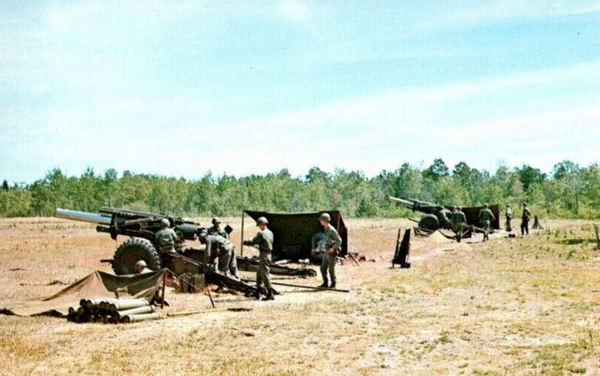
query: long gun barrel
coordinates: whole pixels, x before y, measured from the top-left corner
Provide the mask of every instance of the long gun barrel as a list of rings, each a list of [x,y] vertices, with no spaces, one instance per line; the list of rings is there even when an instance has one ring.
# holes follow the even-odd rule
[[[56,210],[55,217],[72,220],[97,224],[107,225],[111,225],[111,216],[96,213],[92,213],[67,209],[57,208]]]
[[[414,211],[418,211],[424,213],[431,214],[437,212],[444,207],[430,203],[417,200],[410,199],[406,199],[389,196],[389,199],[395,202],[399,203],[408,208]]]

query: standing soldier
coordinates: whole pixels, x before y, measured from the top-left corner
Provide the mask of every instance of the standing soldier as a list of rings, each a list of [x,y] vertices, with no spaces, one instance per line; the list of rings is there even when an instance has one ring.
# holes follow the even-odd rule
[[[507,233],[508,232],[512,232],[512,223],[511,225],[512,217],[512,210],[508,204],[506,206],[505,216],[506,218],[506,224],[505,224]]]
[[[484,231],[483,241],[489,241],[489,234],[491,230],[491,223],[496,219],[493,213],[490,209],[488,204],[485,204],[483,209],[481,209],[478,216],[480,224]]]
[[[267,228],[268,220],[264,217],[259,217],[257,220],[257,226],[260,230],[252,240],[243,241],[244,245],[257,247],[259,251],[259,267],[257,273],[257,287],[256,298],[260,300],[261,285],[266,289],[267,294],[264,300],[274,300],[274,291],[271,284],[270,273],[271,253],[272,255],[274,237],[273,233]]]
[[[336,288],[336,282],[335,265],[337,261],[337,257],[342,245],[342,240],[338,232],[331,224],[331,216],[327,213],[322,213],[319,218],[320,223],[324,230],[324,236],[323,245],[325,253],[323,256],[321,266],[321,272],[323,280],[323,284],[319,287],[326,288]],[[331,285],[328,285],[328,272],[331,279]]]
[[[157,247],[160,254],[171,253],[175,253],[175,245],[178,240],[178,236],[173,229],[169,227],[170,223],[168,219],[164,218],[161,221],[161,228],[155,235],[155,242]]]
[[[456,235],[456,240],[460,243],[462,239],[463,235],[464,228],[467,223],[466,217],[464,213],[460,207],[453,207],[453,213],[451,219],[452,224]]]
[[[229,240],[229,236],[225,230],[224,230],[220,227],[221,223],[220,219],[217,217],[213,217],[211,222],[213,226],[208,229],[208,235],[219,235]]]
[[[521,235],[524,236],[525,234],[529,235],[529,220],[530,222],[531,213],[528,207],[527,203],[523,203],[522,217],[521,228]]]

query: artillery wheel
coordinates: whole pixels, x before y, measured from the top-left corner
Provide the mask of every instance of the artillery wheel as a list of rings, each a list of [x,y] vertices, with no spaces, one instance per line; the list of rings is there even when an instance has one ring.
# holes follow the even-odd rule
[[[161,258],[154,246],[150,241],[142,238],[130,238],[118,247],[114,255],[112,267],[116,275],[130,274],[134,274],[134,266],[137,261],[143,260],[147,263],[147,267],[152,270],[157,270],[161,268]]]
[[[425,214],[420,220],[418,224],[419,227],[425,229],[433,231],[437,230],[440,228],[440,224],[439,220],[436,215],[432,214]]]

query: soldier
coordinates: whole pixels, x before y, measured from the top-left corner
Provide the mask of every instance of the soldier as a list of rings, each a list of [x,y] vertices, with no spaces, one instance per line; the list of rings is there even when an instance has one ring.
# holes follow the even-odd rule
[[[325,252],[322,258],[321,267],[321,271],[323,282],[320,287],[325,288],[336,288],[336,282],[335,265],[337,261],[337,257],[342,245],[342,240],[336,229],[330,224],[331,220],[331,216],[327,213],[322,213],[319,218],[320,223],[324,230],[324,238],[321,244],[324,249],[322,252]],[[331,285],[328,285],[328,272],[331,279]]]
[[[205,250],[206,259],[211,263],[217,262],[217,269],[223,274],[232,276],[234,278],[239,279],[237,264],[237,259],[235,253],[235,248],[232,242],[228,239],[220,235],[207,235],[208,231],[202,231],[199,237],[201,243],[206,245],[206,252]]]
[[[531,215],[531,213],[528,207],[527,203],[523,203],[522,217],[521,228],[521,235],[524,236],[525,234],[529,235],[529,222]]]
[[[159,253],[163,254],[168,253],[175,253],[175,245],[178,240],[178,236],[172,228],[169,228],[170,224],[169,220],[164,217],[161,221],[161,228],[155,235],[155,242],[158,249]]]
[[[451,217],[451,223],[452,221],[453,228],[456,234],[456,240],[460,243],[464,234],[463,235],[464,228],[467,223],[466,217],[461,208],[459,207],[453,207],[453,213]]]
[[[220,226],[221,222],[219,218],[217,217],[213,217],[211,222],[213,226],[208,229],[208,235],[219,235],[229,240],[229,236],[225,230],[223,230]]]
[[[261,286],[265,287],[267,294],[265,300],[274,300],[274,291],[271,284],[270,273],[269,267],[271,262],[271,256],[273,249],[274,234],[267,228],[268,220],[264,217],[257,218],[257,226],[260,230],[252,240],[243,241],[244,245],[257,247],[259,251],[259,267],[257,273],[257,287],[256,298],[260,299]]]
[[[481,209],[478,215],[479,221],[484,231],[483,241],[489,241],[489,234],[491,230],[491,223],[496,219],[493,213],[489,208],[489,204],[485,204],[483,209]]]
[[[140,274],[153,273],[153,271],[148,268],[147,269],[147,264],[144,260],[140,260],[136,262],[134,266],[134,273],[136,274]]]
[[[505,224],[507,233],[508,232],[512,232],[512,223],[511,225],[512,217],[512,210],[508,204],[506,206],[505,216],[506,218],[506,224]]]

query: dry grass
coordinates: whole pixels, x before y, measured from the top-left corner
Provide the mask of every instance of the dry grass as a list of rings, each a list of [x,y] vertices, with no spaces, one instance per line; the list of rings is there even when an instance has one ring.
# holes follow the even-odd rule
[[[125,326],[80,325],[49,317],[20,318],[0,315],[0,352],[5,355],[0,374],[13,375],[71,374],[96,375],[172,374],[221,375],[380,375],[399,374],[422,375],[530,375],[597,374],[598,368],[596,349],[600,341],[600,294],[592,292],[600,288],[599,255],[591,241],[592,233],[590,223],[557,221],[546,224],[551,228],[524,239],[506,239],[498,236],[488,244],[453,244],[437,238],[413,241],[412,270],[388,269],[397,227],[409,224],[395,220],[349,220],[352,246],[380,262],[338,267],[340,285],[353,289],[351,294],[290,292],[271,302],[256,302],[226,295],[218,296],[221,307],[252,307],[251,313],[216,312]],[[111,257],[116,244],[104,234],[95,234],[93,226],[52,219],[16,219],[0,221],[0,301],[48,296],[61,287],[57,283],[69,283],[98,268],[108,270],[98,259]],[[204,295],[170,294],[173,310],[204,309],[210,304]],[[316,285],[318,280],[294,281]],[[239,219],[228,220],[239,229]],[[240,233],[236,230],[234,240],[238,244]]]

